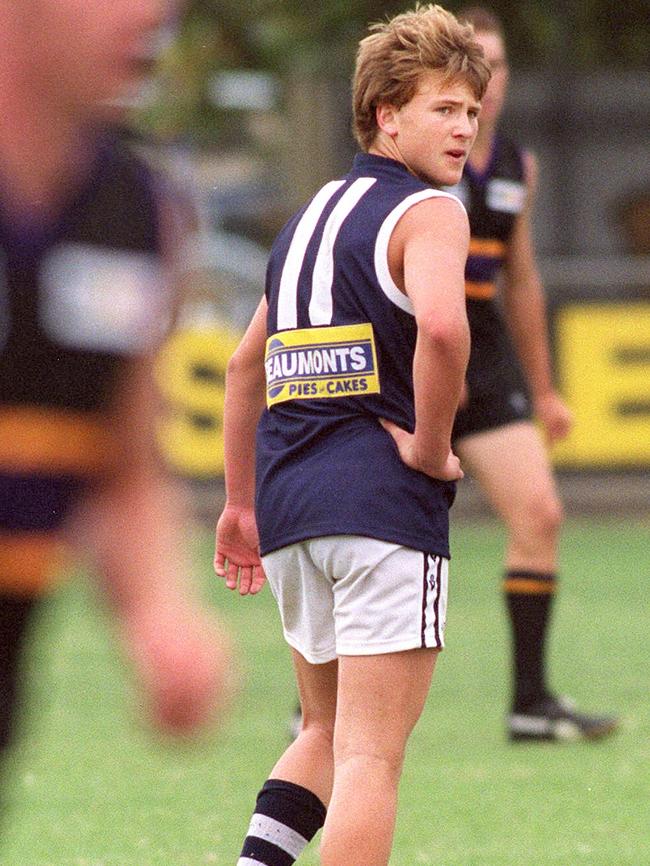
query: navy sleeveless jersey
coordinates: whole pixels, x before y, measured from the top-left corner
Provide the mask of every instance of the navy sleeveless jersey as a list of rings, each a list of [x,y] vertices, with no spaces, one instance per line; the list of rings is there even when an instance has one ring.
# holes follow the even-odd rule
[[[448,557],[448,510],[454,498],[455,485],[430,478],[405,466],[390,435],[379,425],[384,417],[413,433],[415,423],[412,367],[417,331],[411,301],[393,284],[386,257],[390,236],[400,217],[419,200],[442,195],[410,174],[400,162],[369,154],[358,154],[349,175],[328,184],[283,228],[272,248],[267,274],[268,332],[266,355],[267,406],[258,425],[256,510],[262,555],[307,538],[339,534],[367,536]]]

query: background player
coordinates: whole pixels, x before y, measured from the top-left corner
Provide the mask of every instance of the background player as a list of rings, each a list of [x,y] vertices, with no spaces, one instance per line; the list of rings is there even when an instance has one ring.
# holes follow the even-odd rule
[[[157,724],[169,732],[186,733],[209,719],[223,698],[227,659],[225,639],[194,596],[178,530],[186,520],[184,507],[162,477],[154,451],[152,357],[172,316],[173,298],[163,279],[163,260],[172,250],[167,207],[150,171],[108,129],[109,101],[125,95],[150,67],[152,43],[173,9],[168,0],[0,0],[0,351],[0,748],[10,741],[19,686],[20,655],[33,611],[60,564],[66,538],[92,557]]]
[[[478,135],[456,192],[469,210],[471,237],[466,273],[467,306],[472,342],[465,394],[454,428],[453,443],[464,465],[477,480],[508,529],[504,586],[512,630],[514,689],[507,730],[512,739],[552,740],[570,737],[600,738],[616,727],[615,718],[577,713],[570,703],[549,691],[545,669],[545,651],[550,609],[557,583],[558,541],[562,520],[562,509],[545,445],[531,417],[537,418],[549,443],[568,435],[572,416],[553,386],[543,291],[534,255],[530,220],[539,171],[534,156],[518,147],[499,127],[509,77],[502,25],[491,12],[481,7],[470,7],[457,14],[472,24],[493,73],[483,101]],[[495,300],[497,278],[500,282],[505,320]]]
[[[323,866],[379,866],[388,862],[395,820],[398,783],[407,739],[421,712],[444,631],[448,552],[448,509],[461,466],[450,448],[451,429],[463,381],[469,346],[462,281],[468,241],[467,218],[456,200],[430,187],[457,181],[476,133],[479,101],[490,73],[470,32],[440,7],[426,6],[377,26],[360,45],[354,83],[355,130],[363,151],[346,177],[328,184],[283,228],[271,251],[265,297],[228,369],[225,426],[227,504],[217,526],[216,571],[243,594],[258,591],[264,580],[258,552],[258,527],[263,565],[279,605],[286,639],[292,648],[303,713],[302,731],[277,763],[259,795],[239,864],[291,864],[324,821],[321,855]],[[257,484],[255,492],[253,452],[257,448]]]

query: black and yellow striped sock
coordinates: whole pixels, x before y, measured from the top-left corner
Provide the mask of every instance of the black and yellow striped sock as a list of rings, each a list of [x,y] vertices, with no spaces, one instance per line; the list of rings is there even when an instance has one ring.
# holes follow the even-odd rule
[[[524,712],[533,704],[547,695],[545,664],[546,639],[550,618],[551,602],[556,591],[557,579],[556,574],[522,570],[510,570],[505,573],[503,587],[506,598],[512,634],[513,672],[514,683],[512,711]]]

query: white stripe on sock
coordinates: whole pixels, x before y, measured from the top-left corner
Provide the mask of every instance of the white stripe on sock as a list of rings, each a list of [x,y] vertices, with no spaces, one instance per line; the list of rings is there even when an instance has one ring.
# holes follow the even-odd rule
[[[299,856],[309,841],[294,830],[280,822],[267,816],[255,813],[252,818],[249,826],[247,835],[262,839],[280,848],[295,859]]]

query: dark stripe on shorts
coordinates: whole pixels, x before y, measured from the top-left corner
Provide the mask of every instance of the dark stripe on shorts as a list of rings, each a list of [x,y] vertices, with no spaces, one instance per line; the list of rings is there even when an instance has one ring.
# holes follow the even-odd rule
[[[441,583],[442,561],[443,563],[442,557],[438,556],[437,559],[437,564],[436,581],[437,585],[436,590],[436,595],[434,603],[435,623],[435,629],[436,645],[438,648],[442,647],[442,641],[440,631],[440,621],[439,608],[442,589]]]
[[[426,631],[426,616],[428,589],[428,557],[426,553],[423,553],[423,590],[422,607],[421,630],[421,648],[426,648],[426,643],[425,633]]]

